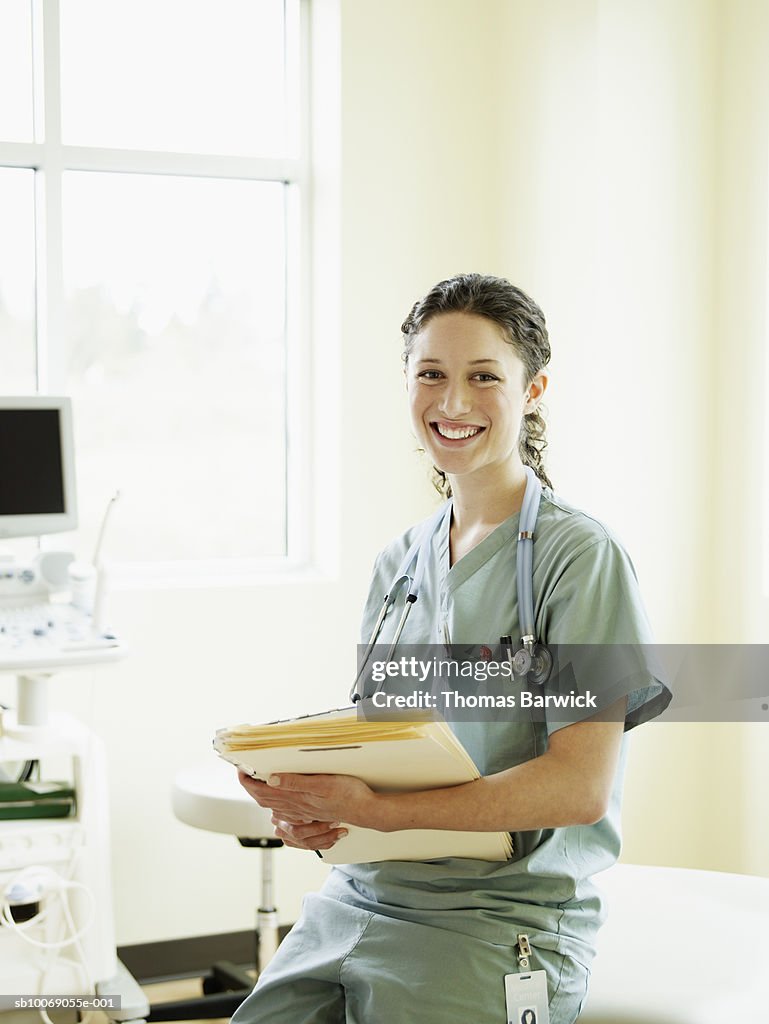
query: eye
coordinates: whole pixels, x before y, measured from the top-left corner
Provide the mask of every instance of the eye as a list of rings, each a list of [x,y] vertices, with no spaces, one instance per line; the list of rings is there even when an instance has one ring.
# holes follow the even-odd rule
[[[491,373],[485,372],[480,372],[475,375],[475,379],[482,383],[487,383],[498,382],[500,378]]]
[[[417,373],[417,378],[426,381],[435,381],[441,379],[443,375],[442,375],[441,371],[430,369],[426,369]]]

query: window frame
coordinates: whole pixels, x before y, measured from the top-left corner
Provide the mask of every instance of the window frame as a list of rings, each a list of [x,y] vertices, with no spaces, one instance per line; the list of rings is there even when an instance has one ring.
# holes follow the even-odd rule
[[[289,111],[298,111],[298,123],[289,123],[289,135],[297,142],[295,157],[272,158],[64,145],[61,134],[60,0],[30,0],[32,13],[34,142],[0,142],[0,166],[30,169],[35,172],[35,342],[37,393],[65,394],[65,377],[62,178],[66,171],[111,172],[276,182],[285,185],[286,215],[286,454],[285,555],[254,558],[111,563],[111,581],[118,586],[169,586],[285,580],[296,574],[314,576],[312,539],[316,532],[309,510],[314,507],[312,428],[314,418],[311,339],[312,315],[312,202],[310,112],[310,0],[283,0],[287,36],[296,31],[299,47],[286,49],[286,81],[298,83],[299,96],[287,94]],[[299,67],[288,66],[294,55]]]

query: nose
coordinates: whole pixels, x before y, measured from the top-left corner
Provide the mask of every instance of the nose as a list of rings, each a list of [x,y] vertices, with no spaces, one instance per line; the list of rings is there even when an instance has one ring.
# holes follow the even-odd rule
[[[442,391],[439,406],[440,411],[449,419],[458,419],[467,414],[472,407],[472,398],[468,384],[460,379],[447,381]]]

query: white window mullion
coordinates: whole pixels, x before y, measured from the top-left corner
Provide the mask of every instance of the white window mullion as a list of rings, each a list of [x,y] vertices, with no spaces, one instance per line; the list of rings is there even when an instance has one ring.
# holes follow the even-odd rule
[[[286,38],[298,38],[300,45],[296,48],[287,46],[285,51],[284,66],[284,78],[286,90],[286,108],[289,113],[286,128],[286,140],[289,154],[302,154],[305,148],[306,128],[307,97],[305,87],[308,81],[309,37],[307,4],[296,0],[284,0],[284,14]]]
[[[0,145],[0,166],[29,168],[38,166],[42,159],[42,147],[34,143],[15,143],[2,141]]]
[[[295,159],[276,159],[153,151],[111,149],[95,147],[64,146],[62,150],[62,162],[67,169],[101,172],[162,174],[185,177],[204,177],[238,179],[253,179],[273,181],[290,181],[296,179],[301,172],[300,162]]]
[[[38,146],[35,229],[36,235],[37,301],[37,373],[38,389],[45,393],[63,393],[66,385],[66,356],[64,348],[63,313],[63,263],[61,123],[59,22],[59,0],[36,0],[33,9],[33,37],[36,50],[42,49],[42,60],[36,61],[35,80],[35,129]]]
[[[312,563],[314,553],[307,510],[315,506],[318,493],[309,441],[315,416],[311,384],[313,372],[311,336],[312,270],[310,258],[309,161],[309,130],[310,90],[309,58],[310,50],[308,4],[292,0],[285,0],[286,32],[298,32],[299,46],[296,51],[288,48],[285,67],[286,83],[298,83],[299,97],[288,97],[288,109],[296,112],[296,120],[288,126],[288,138],[297,155],[294,180],[286,189],[287,277],[286,349],[287,515],[287,553],[290,564],[305,565]],[[298,68],[291,63],[298,60]]]
[[[307,248],[306,241],[307,223],[306,210],[302,209],[304,197],[297,185],[286,188],[286,246],[287,256],[286,275],[286,410],[287,468],[286,490],[287,496],[287,555],[292,564],[307,564],[311,557],[307,510],[312,507],[313,495],[317,493],[314,484],[311,458],[308,444],[313,416],[310,385],[312,371],[310,346],[308,342],[309,321]]]

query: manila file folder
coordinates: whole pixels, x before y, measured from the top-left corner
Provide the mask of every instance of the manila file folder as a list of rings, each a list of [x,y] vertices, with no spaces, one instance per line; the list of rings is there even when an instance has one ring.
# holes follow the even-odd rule
[[[459,785],[480,778],[477,767],[443,719],[433,718],[388,721],[361,719],[354,707],[265,725],[243,725],[217,731],[213,747],[219,755],[253,777],[265,780],[270,773],[339,774],[360,778],[377,792],[404,792]],[[386,832],[345,824],[349,834],[328,850],[319,852],[327,863],[338,864],[393,860],[419,861],[459,857],[495,861],[506,861],[513,854],[510,833],[414,829]]]

